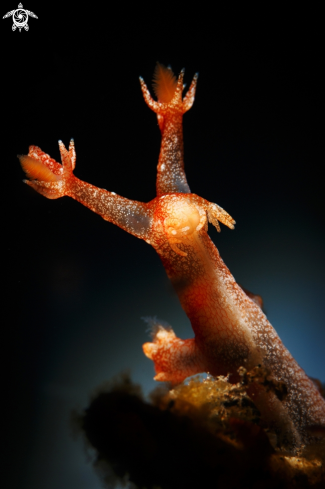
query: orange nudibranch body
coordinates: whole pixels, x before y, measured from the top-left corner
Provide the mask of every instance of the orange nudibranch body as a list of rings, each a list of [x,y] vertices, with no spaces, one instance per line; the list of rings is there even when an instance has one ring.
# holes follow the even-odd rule
[[[20,157],[21,164],[29,179],[26,183],[45,196],[53,199],[63,196],[70,196],[111,222],[150,244],[155,248],[177,293],[182,306],[191,322],[196,337],[186,340],[178,339],[173,330],[156,323],[152,341],[143,345],[145,355],[153,360],[156,372],[155,380],[179,383],[192,374],[207,372],[215,376],[228,375],[231,382],[237,382],[239,378],[238,371],[240,367],[250,370],[258,365],[268,370],[272,382],[284,384],[287,395],[281,400],[274,392],[261,384],[251,384],[249,392],[260,411],[265,425],[270,426],[279,434],[279,444],[294,452],[302,446],[324,443],[324,435],[315,436],[325,430],[325,401],[314,383],[299,366],[285,347],[252,295],[247,293],[239,286],[222,260],[215,246],[208,236],[208,221],[220,230],[219,221],[233,229],[235,222],[219,205],[209,202],[190,191],[184,170],[182,121],[183,115],[193,105],[197,82],[196,74],[185,97],[182,98],[184,69],[176,80],[171,70],[158,64],[154,78],[157,101],[153,100],[143,80],[139,78],[145,102],[157,115],[162,138],[157,171],[157,197],[148,204],[130,200],[77,179],[73,174],[76,158],[73,140],[68,150],[59,142],[62,166],[36,147],[31,145],[28,156]]]

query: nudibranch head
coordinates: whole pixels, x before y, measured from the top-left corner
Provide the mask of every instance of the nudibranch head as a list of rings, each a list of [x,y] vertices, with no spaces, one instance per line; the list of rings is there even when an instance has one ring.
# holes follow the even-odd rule
[[[179,249],[176,244],[181,243],[185,243],[189,244],[195,233],[201,230],[207,221],[205,209],[189,201],[188,197],[182,194],[176,195],[175,194],[161,199],[161,221],[165,235],[172,249],[178,254],[185,257],[187,254]]]
[[[172,201],[168,206],[169,214],[164,221],[164,228],[168,238],[177,238],[182,239],[182,237],[189,236],[202,228],[206,220],[206,215],[204,210],[199,208],[194,204],[188,202],[184,199]]]

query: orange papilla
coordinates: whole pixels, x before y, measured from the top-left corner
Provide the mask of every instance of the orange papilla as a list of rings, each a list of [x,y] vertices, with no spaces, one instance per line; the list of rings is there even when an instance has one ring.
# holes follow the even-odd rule
[[[154,73],[153,78],[153,88],[154,92],[157,97],[158,101],[163,103],[167,103],[171,101],[175,92],[177,84],[177,80],[174,74],[171,69],[158,62],[157,62]]]
[[[56,182],[61,178],[56,175],[46,166],[40,161],[27,155],[19,156],[20,163],[28,178],[34,180],[38,180],[48,182]]]

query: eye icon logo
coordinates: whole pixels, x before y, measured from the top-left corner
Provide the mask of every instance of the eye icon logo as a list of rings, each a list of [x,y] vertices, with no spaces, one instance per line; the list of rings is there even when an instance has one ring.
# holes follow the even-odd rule
[[[32,12],[28,10],[23,9],[23,5],[19,2],[18,8],[9,12],[6,13],[3,17],[3,19],[12,16],[13,21],[12,30],[14,31],[18,28],[20,32],[23,27],[27,32],[29,29],[28,22],[28,18],[29,16],[37,19],[38,17]]]

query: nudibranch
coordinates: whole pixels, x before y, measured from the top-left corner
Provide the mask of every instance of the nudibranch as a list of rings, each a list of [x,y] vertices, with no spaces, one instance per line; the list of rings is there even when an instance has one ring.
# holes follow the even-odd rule
[[[191,192],[184,172],[182,117],[193,105],[198,78],[196,74],[186,94],[182,98],[184,69],[177,79],[170,68],[157,64],[154,79],[154,90],[158,101],[152,98],[144,81],[140,77],[140,83],[145,102],[157,116],[161,135],[161,145],[157,170],[156,198],[148,203],[129,200],[112,192],[101,189],[80,180],[72,174],[76,163],[76,153],[73,139],[68,149],[59,141],[62,165],[35,146],[30,146],[28,156],[19,156],[22,167],[28,178],[26,183],[47,198],[54,199],[65,196],[71,197],[109,221],[150,244],[155,248],[175,289],[184,310],[190,320],[195,336],[191,339],[183,340],[177,337],[172,329],[159,324],[155,324],[152,341],[143,345],[144,354],[154,361],[157,381],[168,381],[175,384],[194,374],[208,372],[214,376],[229,376],[229,381],[235,383],[240,379],[239,368],[250,371],[258,365],[267,371],[272,382],[283,385],[287,394],[282,398],[262,383],[251,383],[247,391],[260,411],[265,426],[271,426],[279,436],[278,444],[294,452],[304,446],[324,443],[325,417],[325,401],[314,382],[307,376],[284,346],[263,312],[258,298],[246,292],[237,284],[208,235],[208,221],[220,231],[219,222],[233,229],[235,222],[229,214],[220,207]]]

